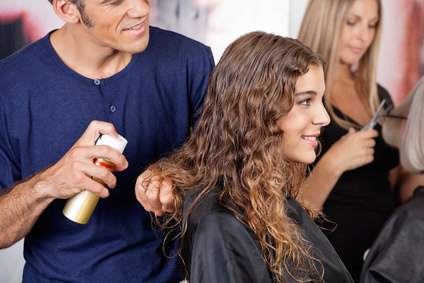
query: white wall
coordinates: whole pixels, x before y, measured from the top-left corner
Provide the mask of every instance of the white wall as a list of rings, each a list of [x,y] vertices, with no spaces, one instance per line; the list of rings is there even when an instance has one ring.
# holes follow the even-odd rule
[[[310,0],[290,0],[290,4],[289,23],[289,32],[288,36],[292,37],[293,38],[297,38],[298,33],[306,6],[309,1]]]
[[[23,258],[23,239],[9,248],[0,250],[0,282],[9,283],[13,283],[22,282],[22,277],[23,267],[25,262]]]

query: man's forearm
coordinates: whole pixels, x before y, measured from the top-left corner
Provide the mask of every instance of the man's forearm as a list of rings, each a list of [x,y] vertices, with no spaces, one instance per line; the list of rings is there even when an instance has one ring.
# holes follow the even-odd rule
[[[51,202],[54,199],[42,194],[43,181],[41,180],[40,173],[27,180],[18,184],[11,189],[7,189],[0,193],[0,248],[5,248],[10,246],[21,239],[26,236],[31,229],[38,218],[41,214]]]

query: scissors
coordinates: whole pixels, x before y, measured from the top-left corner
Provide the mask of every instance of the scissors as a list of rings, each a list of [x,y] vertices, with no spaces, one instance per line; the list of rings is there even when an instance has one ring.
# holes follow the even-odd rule
[[[380,119],[387,115],[388,113],[392,108],[392,106],[390,106],[382,111],[380,114],[380,112],[384,105],[386,101],[387,100],[383,99],[380,104],[370,122],[365,126],[361,129],[361,131],[371,129],[373,129]]]

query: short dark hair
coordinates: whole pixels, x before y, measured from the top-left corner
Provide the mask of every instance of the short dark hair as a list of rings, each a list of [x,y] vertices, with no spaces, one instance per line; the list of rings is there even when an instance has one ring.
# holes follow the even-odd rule
[[[69,0],[70,2],[78,5],[80,4],[80,0]],[[53,0],[48,0],[52,5]]]

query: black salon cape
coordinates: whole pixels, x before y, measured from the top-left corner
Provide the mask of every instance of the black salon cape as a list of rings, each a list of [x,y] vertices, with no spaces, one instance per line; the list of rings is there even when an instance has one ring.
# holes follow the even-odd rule
[[[420,283],[424,282],[424,187],[418,187],[411,198],[405,204],[398,208],[385,224],[376,240],[373,244],[366,258],[363,268],[360,282],[368,283],[375,282],[379,282]]]
[[[241,282],[245,283],[254,282],[272,282],[271,275],[261,255],[259,244],[254,234],[240,223],[230,211],[220,206],[216,193],[209,193],[195,208],[189,218],[186,236],[183,241],[183,258],[189,271],[189,283],[201,282],[205,283],[214,282],[218,283],[233,282]],[[297,201],[293,197],[288,197],[286,203],[288,214],[294,221],[298,223],[305,236],[314,246],[314,253],[323,263],[325,272],[324,281],[328,283],[333,283],[353,282],[353,280],[328,240]],[[184,216],[195,196],[187,196],[184,205]]]

